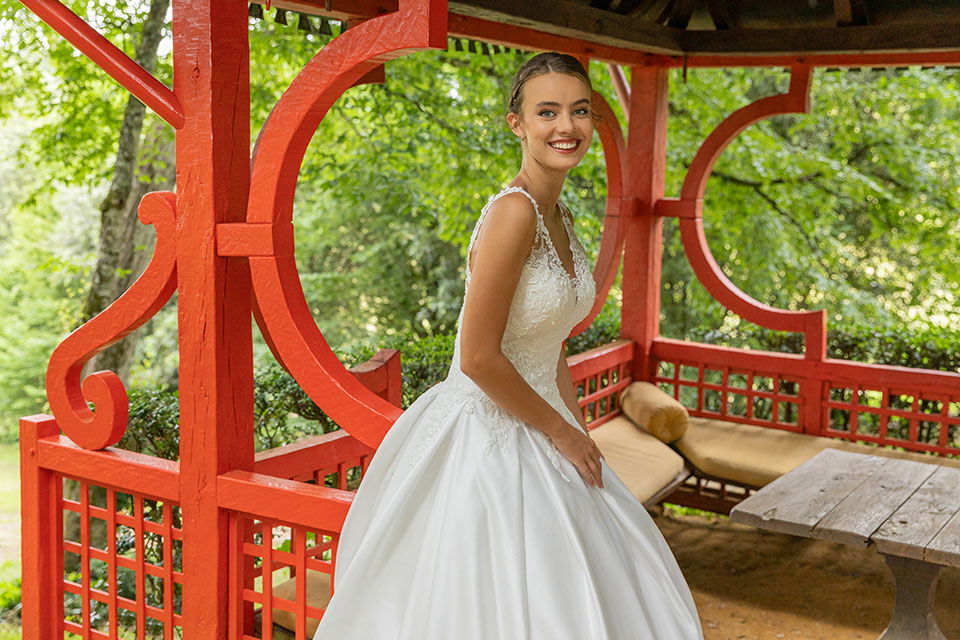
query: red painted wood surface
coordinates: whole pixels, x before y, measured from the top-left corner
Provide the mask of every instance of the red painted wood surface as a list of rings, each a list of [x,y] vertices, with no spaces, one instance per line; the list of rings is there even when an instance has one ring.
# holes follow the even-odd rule
[[[805,336],[806,356],[811,359],[822,359],[826,353],[826,310],[802,311],[779,309],[761,303],[740,290],[722,271],[710,252],[703,227],[703,196],[710,171],[718,157],[726,147],[741,131],[762,118],[785,113],[804,112],[808,110],[809,98],[808,94],[811,70],[807,65],[792,68],[789,93],[762,98],[738,110],[721,122],[700,147],[687,172],[679,199],[660,198],[655,205],[655,215],[677,217],[686,254],[698,279],[714,298],[742,318],[774,330],[800,332]]]
[[[96,371],[81,382],[80,375],[84,364],[92,357],[140,327],[163,307],[176,289],[175,209],[176,197],[173,193],[153,192],[144,197],[139,206],[138,215],[141,223],[155,225],[157,238],[155,251],[145,270],[121,297],[88,322],[74,331],[59,344],[51,356],[46,375],[46,388],[49,404],[59,426],[74,442],[88,449],[99,449],[118,443],[127,427],[128,398],[123,384],[112,371]],[[94,403],[96,411],[90,411],[87,401]]]
[[[603,117],[597,127],[597,132],[600,139],[606,164],[607,194],[599,254],[592,273],[596,284],[596,297],[590,311],[571,331],[570,336],[577,335],[589,327],[602,309],[618,272],[623,248],[625,226],[623,222],[625,205],[623,192],[624,188],[626,168],[624,162],[626,145],[620,123],[615,113],[603,96],[594,91],[591,97],[591,106]]]
[[[631,83],[629,113],[629,127],[625,160],[627,171],[624,192],[625,241],[622,275],[621,337],[631,339],[638,344],[631,367],[634,379],[649,380],[652,370],[649,352],[651,341],[659,334],[662,240],[662,219],[654,214],[655,201],[663,197],[666,153],[666,133],[668,110],[668,69],[635,66],[630,69]]]

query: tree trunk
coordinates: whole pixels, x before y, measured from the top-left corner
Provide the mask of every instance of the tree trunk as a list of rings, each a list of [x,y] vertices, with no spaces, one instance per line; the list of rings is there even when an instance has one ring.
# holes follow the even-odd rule
[[[101,222],[97,260],[92,275],[92,281],[82,308],[82,322],[89,320],[115,301],[144,270],[155,241],[153,230],[139,222],[138,215],[139,201],[149,191],[171,188],[174,178],[174,156],[172,138],[162,122],[144,133],[145,105],[131,95],[126,104],[120,130],[117,157],[109,190],[100,206]],[[151,0],[148,14],[142,26],[141,39],[135,55],[136,62],[151,74],[155,69],[170,0]],[[114,371],[126,384],[137,341],[136,331],[90,360],[83,373],[104,369]]]

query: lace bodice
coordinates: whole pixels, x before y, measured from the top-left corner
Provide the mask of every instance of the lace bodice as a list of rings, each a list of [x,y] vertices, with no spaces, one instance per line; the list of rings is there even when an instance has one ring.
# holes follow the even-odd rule
[[[562,342],[591,309],[595,296],[595,283],[586,254],[575,233],[566,207],[562,207],[562,218],[572,254],[575,277],[571,278],[563,264],[544,222],[537,201],[523,187],[515,186],[506,188],[491,196],[481,212],[472,233],[468,247],[464,294],[465,302],[471,276],[469,258],[480,228],[491,205],[498,198],[513,192],[520,192],[529,198],[536,212],[537,228],[533,246],[524,264],[512,302],[501,343],[501,350],[531,387],[561,412],[567,412],[556,383],[556,366]],[[464,307],[460,308],[452,362],[446,380],[427,391],[452,394],[447,401],[452,409],[466,400],[470,411],[481,411],[493,426],[485,450],[488,454],[497,447],[503,449],[508,429],[522,426],[530,429],[543,442],[559,470],[558,451],[544,434],[501,408],[460,369],[461,332]],[[423,449],[430,445],[429,437],[422,442]],[[571,416],[572,425],[577,426],[575,419]]]

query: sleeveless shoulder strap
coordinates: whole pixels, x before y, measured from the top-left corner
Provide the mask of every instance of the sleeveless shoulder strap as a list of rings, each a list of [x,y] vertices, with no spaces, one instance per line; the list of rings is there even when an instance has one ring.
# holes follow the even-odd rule
[[[493,202],[504,195],[514,192],[521,192],[530,200],[533,205],[536,214],[537,224],[537,231],[534,241],[534,249],[544,243],[542,239],[546,231],[539,208],[538,204],[531,194],[522,187],[516,186],[506,188],[495,194],[491,195],[486,204],[482,209],[479,217],[472,232],[470,240],[468,244],[465,277],[466,282],[469,283],[470,277],[470,255],[477,236],[486,214]]]

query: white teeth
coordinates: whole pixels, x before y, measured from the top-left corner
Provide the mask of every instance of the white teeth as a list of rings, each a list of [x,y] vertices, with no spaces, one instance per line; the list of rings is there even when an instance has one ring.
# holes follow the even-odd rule
[[[577,147],[578,142],[574,141],[575,142],[566,142],[548,143],[553,147],[558,149],[567,150],[573,149]]]

